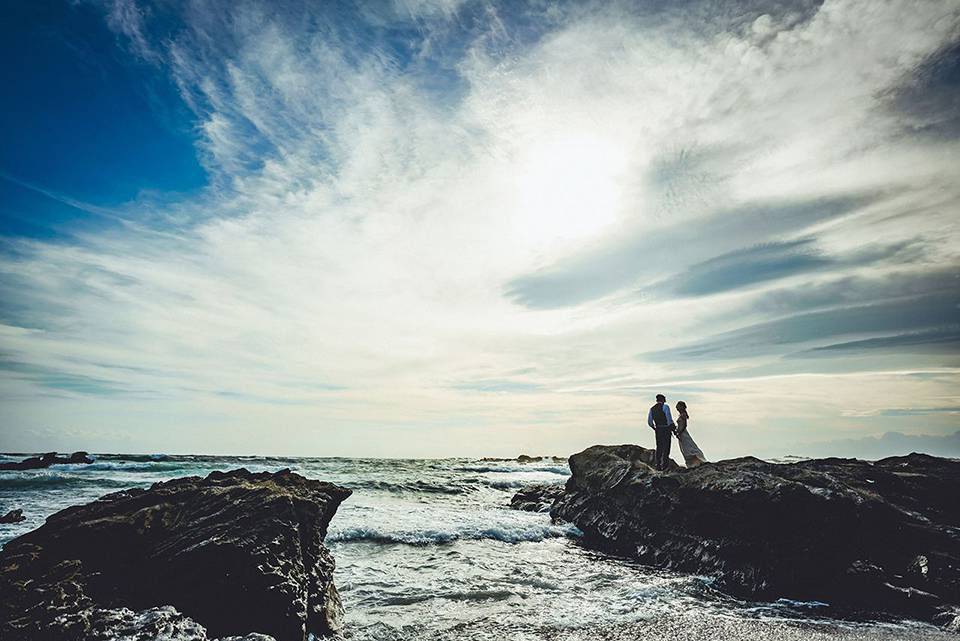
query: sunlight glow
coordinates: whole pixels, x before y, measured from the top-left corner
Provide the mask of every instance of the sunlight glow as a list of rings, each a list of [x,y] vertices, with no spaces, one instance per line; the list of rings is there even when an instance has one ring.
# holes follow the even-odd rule
[[[566,241],[588,239],[610,227],[619,217],[623,191],[622,182],[628,162],[627,149],[614,141],[591,133],[569,134],[534,146],[521,157],[516,177],[517,209],[514,219],[514,230],[523,243],[538,247]]]

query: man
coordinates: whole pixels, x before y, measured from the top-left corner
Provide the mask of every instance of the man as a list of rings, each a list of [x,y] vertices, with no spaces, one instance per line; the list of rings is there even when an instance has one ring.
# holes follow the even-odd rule
[[[666,397],[659,393],[656,397],[656,404],[649,409],[647,423],[655,431],[656,441],[655,468],[660,471],[666,471],[669,459],[671,444],[671,438],[675,425],[671,415],[670,407],[665,403]]]

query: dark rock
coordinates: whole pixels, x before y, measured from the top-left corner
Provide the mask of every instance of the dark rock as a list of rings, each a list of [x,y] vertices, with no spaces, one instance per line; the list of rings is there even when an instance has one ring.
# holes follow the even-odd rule
[[[553,456],[531,456],[522,454],[515,458],[484,457],[480,459],[483,462],[517,462],[522,464],[549,461],[557,463],[565,463],[567,459],[563,457]]]
[[[82,638],[87,641],[208,641],[207,630],[195,621],[185,616],[169,605],[136,612],[126,608],[112,609],[97,608],[66,616],[68,620],[63,623],[72,627],[83,626]],[[277,641],[274,637],[257,633],[251,633],[241,637],[237,636],[224,637],[216,641]]]
[[[46,468],[56,464],[91,464],[95,460],[89,456],[87,452],[81,451],[72,453],[69,457],[58,457],[56,452],[50,452],[34,457],[30,457],[19,462],[11,463],[0,463],[0,471],[5,470],[26,470]]]
[[[7,512],[4,516],[0,517],[0,524],[8,524],[17,523],[25,520],[22,509],[15,509]]]
[[[201,625],[211,636],[265,633],[283,641],[302,641],[310,634],[325,636],[339,631],[342,608],[332,580],[334,560],[322,543],[330,520],[351,490],[306,478],[289,471],[256,474],[240,469],[227,473],[213,472],[207,478],[189,477],[111,494],[86,505],[69,508],[51,516],[42,527],[7,543],[0,553],[0,637],[27,641],[108,638],[121,637],[120,628],[168,624],[179,630]]]
[[[57,460],[56,452],[51,452],[38,456],[30,457],[18,462],[0,463],[0,470],[25,470],[46,468],[53,464]]]
[[[163,606],[136,612],[126,608],[109,609],[99,608],[91,608],[64,615],[63,619],[56,624],[64,629],[82,631],[80,638],[87,640],[128,639],[162,639],[166,641],[204,641],[208,638],[206,629],[195,621],[183,615],[171,606]]]
[[[69,464],[92,464],[94,461],[94,459],[90,457],[88,453],[84,451],[79,451],[71,454],[69,458],[65,462]],[[59,460],[54,463],[61,463]]]
[[[533,512],[549,512],[555,502],[564,492],[564,486],[555,484],[536,484],[524,487],[513,496],[511,500],[510,507],[517,510]]]
[[[915,617],[950,625],[960,598],[960,462],[917,454],[870,463],[853,459],[825,459],[777,465],[749,457],[708,464],[689,470],[671,466],[671,471],[660,473],[652,470],[653,450],[632,446],[595,446],[570,457],[572,476],[551,510],[552,517],[572,522],[584,533],[585,541],[603,549],[631,556],[656,567],[716,576],[715,586],[738,597],[769,599],[783,597],[826,601],[836,606]]]

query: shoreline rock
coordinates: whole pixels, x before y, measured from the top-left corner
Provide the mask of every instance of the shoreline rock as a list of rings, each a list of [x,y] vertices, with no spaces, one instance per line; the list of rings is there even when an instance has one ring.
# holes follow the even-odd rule
[[[37,456],[27,458],[19,462],[0,463],[0,471],[23,470],[41,469],[60,464],[90,464],[94,463],[94,459],[90,457],[88,453],[84,451],[73,452],[69,457],[61,457],[57,456],[57,452],[50,452]]]
[[[69,639],[148,635],[152,628],[178,630],[184,640],[258,633],[283,641],[304,641],[310,633],[321,638],[339,632],[343,610],[332,578],[335,562],[323,543],[330,520],[352,491],[333,484],[307,479],[288,470],[272,473],[253,473],[240,469],[229,472],[213,472],[205,478],[193,476],[110,494],[88,504],[68,508],[49,517],[43,526],[7,543],[0,553],[0,637],[29,641],[65,641]]]
[[[0,517],[0,524],[9,524],[18,523],[27,519],[23,515],[23,509],[15,509],[9,511],[4,515]]]
[[[556,502],[564,493],[564,486],[556,484],[533,484],[520,489],[512,498],[510,504],[510,508],[522,511],[548,513]]]
[[[749,457],[711,463],[690,470],[674,466],[663,474],[652,469],[653,451],[632,445],[592,447],[569,458],[572,474],[560,496],[553,499],[550,516],[573,523],[584,533],[584,543],[661,568],[714,576],[716,588],[738,597],[771,600],[782,598],[826,601],[834,607],[917,618],[954,628],[960,618],[960,462],[915,453],[874,462],[835,458],[776,464]],[[533,504],[550,498],[529,493],[517,503]]]

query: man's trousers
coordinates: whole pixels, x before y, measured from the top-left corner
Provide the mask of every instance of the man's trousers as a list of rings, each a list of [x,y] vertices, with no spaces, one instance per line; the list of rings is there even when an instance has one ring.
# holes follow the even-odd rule
[[[656,439],[655,467],[659,470],[666,470],[668,463],[670,454],[672,435],[672,431],[670,427],[655,427]]]

